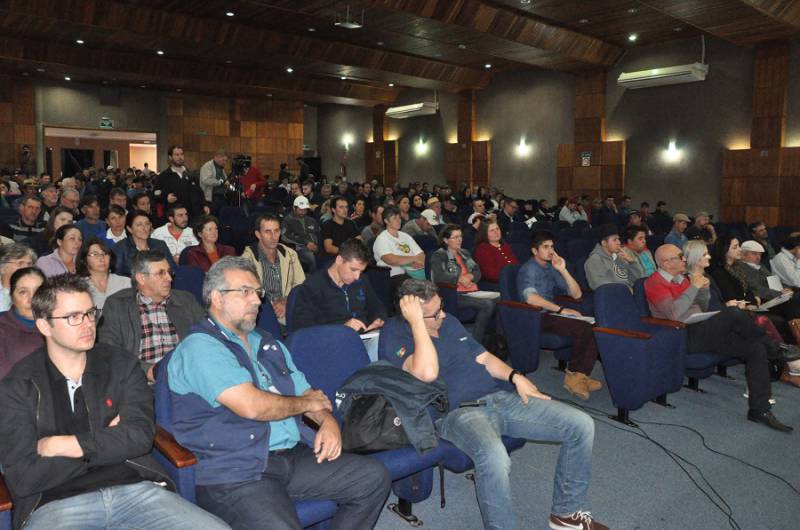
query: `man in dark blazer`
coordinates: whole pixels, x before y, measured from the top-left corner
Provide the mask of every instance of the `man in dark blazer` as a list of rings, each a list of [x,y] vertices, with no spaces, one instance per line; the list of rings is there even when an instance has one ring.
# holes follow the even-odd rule
[[[196,177],[192,176],[189,171],[184,165],[184,155],[182,146],[174,145],[169,147],[168,153],[169,159],[169,166],[158,175],[158,187],[161,192],[158,200],[167,208],[174,203],[179,203],[187,207],[190,220],[202,213],[204,197],[202,190]]]

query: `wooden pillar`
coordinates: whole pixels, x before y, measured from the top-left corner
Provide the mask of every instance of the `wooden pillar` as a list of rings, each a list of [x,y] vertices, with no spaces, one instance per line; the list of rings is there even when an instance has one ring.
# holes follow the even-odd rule
[[[388,119],[385,114],[387,106],[383,105],[376,105],[373,109],[373,141],[365,144],[365,161],[367,178],[376,180],[385,185],[390,185],[395,183],[397,179],[397,165],[398,159],[397,142],[388,140]]]
[[[463,184],[476,185],[486,185],[490,184],[491,166],[491,141],[477,141],[476,90],[464,90],[458,93],[457,132],[457,143],[446,145],[446,176],[448,184],[455,189]]]

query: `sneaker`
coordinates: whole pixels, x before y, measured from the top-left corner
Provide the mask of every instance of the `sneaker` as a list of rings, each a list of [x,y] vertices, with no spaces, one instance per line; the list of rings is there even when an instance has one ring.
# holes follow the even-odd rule
[[[583,373],[566,371],[564,381],[564,387],[567,391],[585,401],[589,399],[589,391],[585,375]]]
[[[585,375],[588,390],[591,392],[597,391],[603,388],[603,384],[599,381],[591,378],[591,377]]]
[[[554,530],[611,530],[606,526],[593,520],[591,513],[586,511],[578,511],[566,516],[559,516],[554,514],[550,514],[549,527]]]

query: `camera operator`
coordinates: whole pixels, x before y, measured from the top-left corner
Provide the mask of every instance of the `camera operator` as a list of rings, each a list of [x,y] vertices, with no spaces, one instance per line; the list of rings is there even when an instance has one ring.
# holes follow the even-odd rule
[[[199,179],[200,185],[204,195],[205,200],[211,202],[215,193],[215,188],[221,187],[228,178],[228,176],[225,171],[225,167],[228,162],[228,154],[223,148],[215,152],[213,159],[208,161],[201,167]]]

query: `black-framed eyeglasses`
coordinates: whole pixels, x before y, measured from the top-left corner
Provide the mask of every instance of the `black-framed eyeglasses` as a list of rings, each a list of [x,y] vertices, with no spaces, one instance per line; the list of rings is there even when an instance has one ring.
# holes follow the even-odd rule
[[[439,307],[435,312],[433,315],[423,315],[423,318],[428,319],[432,318],[434,319],[438,317],[444,310],[444,300],[442,300]]]
[[[262,288],[255,288],[244,286],[238,288],[224,289],[220,289],[219,292],[223,293],[236,292],[240,293],[243,297],[248,297],[254,293],[261,299],[265,297],[265,290]]]
[[[686,259],[683,253],[679,253],[678,255],[667,258],[665,261],[680,260]]]
[[[52,316],[48,317],[48,320],[62,319],[66,321],[69,326],[78,326],[82,324],[87,317],[92,322],[96,322],[97,319],[100,313],[100,309],[93,307],[85,312],[79,312],[64,316]]]

